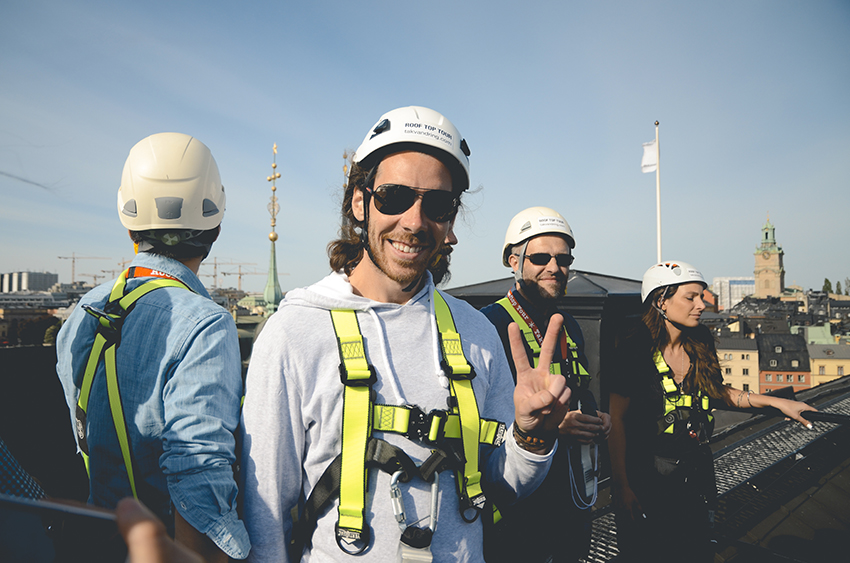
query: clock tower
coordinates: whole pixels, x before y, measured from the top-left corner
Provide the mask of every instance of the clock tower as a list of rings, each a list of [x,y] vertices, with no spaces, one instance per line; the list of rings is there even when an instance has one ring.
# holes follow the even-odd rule
[[[754,275],[755,279],[755,292],[754,297],[759,298],[776,297],[781,296],[785,288],[784,281],[785,271],[783,265],[784,252],[781,247],[777,245],[775,237],[775,228],[771,223],[768,216],[767,224],[763,225],[761,243],[754,253],[755,259]]]

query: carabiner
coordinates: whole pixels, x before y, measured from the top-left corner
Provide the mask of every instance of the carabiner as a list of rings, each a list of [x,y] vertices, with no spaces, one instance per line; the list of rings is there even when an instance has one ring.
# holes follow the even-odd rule
[[[392,504],[394,516],[399,527],[403,532],[407,529],[406,516],[402,494],[399,484],[400,478],[404,473],[403,469],[392,474],[390,485],[390,496]],[[430,511],[428,528],[433,532],[436,530],[438,520],[439,500],[439,472],[434,472],[433,479],[430,487],[431,491]]]
[[[404,470],[398,470],[392,475],[390,485],[390,496],[394,515],[398,525],[402,532],[406,529],[406,515],[404,509],[404,505],[401,491],[398,483],[402,474],[404,474]]]

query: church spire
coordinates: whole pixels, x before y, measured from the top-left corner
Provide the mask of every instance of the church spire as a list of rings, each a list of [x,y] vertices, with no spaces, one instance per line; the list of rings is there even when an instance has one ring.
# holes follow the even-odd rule
[[[271,184],[272,195],[267,208],[271,216],[271,231],[268,236],[271,242],[271,247],[269,267],[267,282],[264,291],[264,297],[267,318],[277,310],[278,305],[282,299],[283,295],[279,282],[277,271],[275,244],[279,235],[275,232],[276,220],[276,216],[279,212],[280,208],[276,194],[276,179],[280,178],[281,174],[275,170],[277,167],[276,162],[277,146],[275,142],[273,146],[273,155],[272,174],[266,178]]]

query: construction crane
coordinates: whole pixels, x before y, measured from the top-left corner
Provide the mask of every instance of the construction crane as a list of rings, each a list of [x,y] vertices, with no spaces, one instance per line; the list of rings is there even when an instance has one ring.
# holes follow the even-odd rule
[[[101,272],[110,274],[111,278],[116,278],[119,273],[123,272],[125,265],[131,262],[133,260],[122,260],[117,263],[120,269],[102,269]]]
[[[230,266],[235,265],[239,266],[244,265],[257,265],[254,263],[237,263],[232,261],[226,262],[220,262],[216,256],[212,261],[214,272],[213,274],[198,273],[198,277],[213,277],[213,284],[212,288],[217,290],[218,286],[218,268],[221,264],[221,266]],[[210,264],[208,262],[201,265],[203,266],[207,266]]]
[[[222,272],[222,275],[226,276],[230,275],[234,275],[238,276],[238,290],[241,291],[241,284],[243,276],[252,275],[259,275],[266,276],[269,274],[266,272],[256,272],[258,271],[250,272],[242,272],[240,267],[238,272]],[[278,275],[290,275],[287,273],[278,272]]]
[[[97,283],[98,279],[101,279],[105,277],[104,275],[96,274],[81,274],[81,276],[90,277],[93,279],[93,286],[97,286]]]
[[[60,256],[56,258],[63,259],[70,259],[72,262],[71,282],[72,284],[76,281],[75,278],[75,266],[76,260],[92,259],[96,259],[109,260],[109,258],[99,257],[77,257],[73,252],[71,257],[64,257]]]
[[[253,275],[262,274],[259,272],[242,272],[241,267],[242,264],[238,264],[238,272],[222,272],[222,276],[236,275],[238,281],[237,288],[240,292],[242,289],[242,277],[245,275]],[[248,263],[244,265],[257,265],[254,263]]]

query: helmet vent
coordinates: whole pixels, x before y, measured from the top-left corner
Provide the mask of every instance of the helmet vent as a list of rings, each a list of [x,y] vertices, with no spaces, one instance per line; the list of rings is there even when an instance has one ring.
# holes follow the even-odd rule
[[[522,225],[519,231],[521,233],[531,228],[532,226],[531,222],[529,221],[528,221]]]
[[[212,200],[208,199],[203,199],[203,206],[202,213],[204,217],[208,217],[213,216],[219,213],[219,209]]]
[[[122,210],[123,213],[128,216],[133,218],[137,217],[137,206],[135,200],[128,200],[125,204]]]
[[[160,197],[155,199],[157,210],[158,218],[167,220],[178,219],[181,217],[183,198],[175,197]]]

